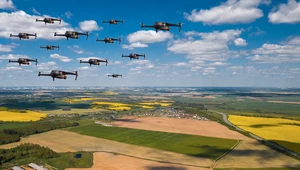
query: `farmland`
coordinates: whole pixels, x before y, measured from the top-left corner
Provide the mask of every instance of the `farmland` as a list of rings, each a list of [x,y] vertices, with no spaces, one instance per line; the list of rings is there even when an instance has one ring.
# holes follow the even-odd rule
[[[292,120],[277,118],[262,118],[256,117],[242,116],[230,115],[229,118],[230,121],[239,127],[243,129],[259,136],[265,139],[276,142],[281,145],[287,148],[297,152],[300,153],[300,136],[296,134],[300,134],[300,121]]]
[[[0,111],[0,121],[9,121],[20,122],[37,121],[47,116],[45,115],[47,114],[43,113],[34,111],[25,110],[27,111],[18,111],[20,112],[15,111],[11,111],[7,110],[9,111]]]
[[[94,124],[89,125],[76,128],[71,128],[70,131],[85,135],[87,135],[121,142],[131,144],[164,150],[194,156],[207,158],[214,159],[221,155],[230,149],[237,141],[233,140],[217,138],[198,136],[182,134],[171,133],[154,131],[140,130],[127,128],[115,127],[107,127],[100,125]]]

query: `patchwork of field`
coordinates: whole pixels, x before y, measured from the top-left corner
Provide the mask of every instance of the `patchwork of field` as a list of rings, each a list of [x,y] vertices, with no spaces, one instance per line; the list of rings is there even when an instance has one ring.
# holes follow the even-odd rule
[[[253,117],[245,116],[229,115],[229,121],[241,128],[245,130],[261,137],[265,139],[270,140],[276,142],[281,145],[296,152],[300,153],[300,121],[294,120],[285,119],[277,118],[267,118]]]
[[[230,139],[243,140],[250,140],[249,138],[235,131],[231,130],[224,126],[216,122],[212,121],[202,121],[191,119],[165,118],[167,117],[131,117],[127,116],[112,123],[117,126],[138,129],[149,130],[167,132],[188,134],[213,137]]]
[[[131,157],[118,154],[109,153],[101,152],[95,152],[94,155],[93,166],[90,168],[68,168],[65,170],[97,170],[101,169],[106,170],[157,170],[161,169],[170,170],[208,170],[209,168],[196,167],[190,166],[180,165],[165,163],[156,162],[148,160]]]
[[[286,101],[269,101],[267,102],[275,103],[279,103],[292,104],[300,104],[300,102],[296,102]]]
[[[0,111],[0,121],[7,121],[24,122],[33,121],[37,121],[47,116],[47,114],[40,112],[25,110],[27,111],[11,111],[7,110],[9,111]]]
[[[255,140],[251,140],[253,141],[243,141],[231,152],[220,160],[218,162],[216,168],[243,168],[247,167],[248,168],[279,168],[290,167],[299,168],[300,170],[300,161],[271,149]]]
[[[223,154],[228,151],[237,143],[237,140],[209,137],[183,134],[164,132],[144,130],[134,129],[130,128],[114,127],[110,127],[104,126],[97,124],[92,124],[84,126],[71,128],[70,131],[82,134],[100,138],[131,144],[147,147],[188,155],[213,159],[215,159]]]
[[[144,102],[137,104],[128,104],[117,102],[105,102],[102,101],[98,102],[93,102],[92,105],[93,105],[92,108],[99,108],[99,106],[109,110],[114,110],[118,111],[129,110],[133,107],[136,107],[148,109],[154,108],[155,106],[159,106],[166,107],[171,105],[173,103],[167,102]]]
[[[103,112],[107,110],[99,108],[87,109],[75,109],[73,108],[69,110],[58,109],[56,110],[50,110],[44,111],[44,113],[49,114],[84,114],[88,113]]]
[[[96,151],[113,152],[135,157],[154,161],[158,161],[172,163],[203,167],[210,167],[212,160],[210,159],[191,156],[150,148],[133,145],[118,142],[79,134],[67,131],[59,130],[56,130],[48,132],[31,136],[26,138],[22,138],[20,142],[13,143],[5,145],[0,145],[0,148],[5,149],[11,148],[16,146],[22,143],[32,143],[37,144],[48,147],[55,151],[60,153],[65,152],[90,151]]]
[[[165,106],[169,106],[173,103],[159,102],[143,102],[139,104],[143,105],[154,106],[156,105]]]

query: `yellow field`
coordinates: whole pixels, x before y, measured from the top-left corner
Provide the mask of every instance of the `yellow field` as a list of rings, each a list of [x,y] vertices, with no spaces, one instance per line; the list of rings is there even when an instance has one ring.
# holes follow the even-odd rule
[[[87,97],[79,99],[82,101],[86,101],[97,100],[97,98],[91,98],[93,97],[88,98],[90,97]]]
[[[129,104],[120,103],[114,102],[93,102],[94,105],[104,105],[108,106],[108,109],[113,110],[121,111],[124,110],[130,110],[131,108]]]
[[[140,106],[145,109],[151,109],[155,107],[152,106],[144,105]]]
[[[280,141],[284,141],[296,143],[300,143],[300,121],[292,120],[277,118],[263,118],[244,116],[229,115],[229,121],[241,128],[252,133],[257,135],[265,139],[269,140]]]
[[[160,105],[165,107],[168,106],[169,106],[173,103],[156,102],[142,102],[139,104],[144,105],[149,105],[147,106],[151,105],[150,106],[156,105]]]
[[[105,95],[118,95],[118,93],[111,91],[107,91],[102,93]]]
[[[16,121],[21,122],[32,121],[36,121],[41,119],[42,118],[46,117],[46,115],[47,114],[38,112],[30,111],[27,110],[25,113],[23,113],[12,111],[0,111],[0,121]]]

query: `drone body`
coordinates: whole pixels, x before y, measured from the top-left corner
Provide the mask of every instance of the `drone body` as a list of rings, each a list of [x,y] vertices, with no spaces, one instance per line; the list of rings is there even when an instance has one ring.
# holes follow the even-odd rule
[[[35,62],[37,66],[38,61],[37,60],[36,58],[35,60],[24,58],[20,58],[17,60],[10,60],[9,58],[9,63],[14,62],[19,63],[19,66],[23,65],[21,64],[25,65],[29,65],[31,61],[32,62]]]
[[[119,74],[111,74],[113,75],[108,75],[108,77],[116,78],[121,77],[123,76]]]
[[[28,33],[20,33],[16,35],[10,34],[10,37],[17,37],[21,40],[22,39],[29,39],[30,36],[34,36],[36,40],[37,36],[37,34],[36,33],[32,34]]]
[[[154,28],[156,31],[157,33],[159,29],[160,30],[170,31],[170,27],[173,26],[179,27],[179,32],[181,31],[182,25],[181,23],[175,24],[164,22],[155,22],[153,25],[147,26],[142,23],[141,28]]]
[[[59,24],[61,24],[61,20],[59,17],[58,19],[54,18],[43,18],[45,19],[40,20],[42,19],[36,19],[36,22],[44,22],[46,26],[47,22],[49,24],[54,24],[54,21],[59,21]]]
[[[122,54],[122,57],[127,57],[131,59],[129,60],[136,59],[140,59],[138,58],[142,56],[142,58],[143,56],[145,60],[146,56],[145,54],[136,54],[132,53],[130,54],[127,56],[126,56]]]
[[[106,63],[106,67],[108,63],[107,58],[106,60],[96,59],[89,59],[88,61],[84,61],[80,60],[80,63],[87,63],[91,65],[89,66],[94,65],[100,65],[101,61],[102,62]]]
[[[58,46],[48,45],[46,46],[42,47],[44,46],[40,46],[40,48],[44,48],[48,50],[55,50],[53,49],[58,48],[59,51],[60,47]]]
[[[123,23],[125,21],[121,20],[109,20],[107,21],[102,21],[102,23],[109,23],[110,25],[113,24],[115,25],[119,22]]]
[[[70,38],[74,39],[78,39],[79,37],[79,35],[85,35],[87,40],[88,38],[88,34],[89,36],[88,32],[84,33],[73,31],[67,31],[63,34],[59,34],[55,32],[54,35],[55,36],[64,36],[68,39],[67,40]]]
[[[104,44],[110,43],[114,43],[114,41],[119,41],[119,45],[121,43],[121,39],[119,38],[105,38],[102,40],[98,39],[95,41],[102,41],[106,43]]]
[[[69,72],[57,70],[52,70],[50,74],[41,74],[41,72],[38,73],[38,76],[49,76],[53,78],[53,82],[55,79],[55,78],[60,79],[67,79],[67,76],[65,75],[75,75],[75,77],[76,75],[75,80],[77,80],[78,74],[78,72],[77,71],[73,72]]]

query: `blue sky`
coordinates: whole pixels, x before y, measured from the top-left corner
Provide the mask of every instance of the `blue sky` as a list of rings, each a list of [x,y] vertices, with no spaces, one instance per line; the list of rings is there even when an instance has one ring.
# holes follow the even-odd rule
[[[62,1],[54,0],[47,4],[38,0],[0,0],[0,86],[256,86],[279,87],[300,87],[300,32],[299,28],[300,18],[300,2],[295,0],[230,0],[198,1],[190,0],[173,2],[156,0],[147,2],[135,0],[127,1],[75,1],[68,0]],[[79,77],[76,82],[71,75],[65,80],[57,80],[53,82],[50,77],[38,77],[38,72],[47,73],[53,69],[79,72]],[[153,29],[140,28],[141,22],[149,26],[156,21],[161,21],[174,23],[183,22],[182,32],[178,32],[178,27],[172,27],[170,32],[160,31],[156,33]],[[78,40],[53,37],[54,32],[63,33],[67,30],[88,31],[90,35],[88,40],[81,36]],[[15,63],[8,63],[8,59],[18,59],[20,56],[39,60],[39,65],[19,66]],[[95,58],[108,59],[108,66],[103,65],[90,67],[86,64],[80,64],[79,59]],[[34,33],[38,36],[36,40],[21,40],[9,37],[9,33],[18,34],[19,32]],[[51,17],[62,18],[63,22],[45,25],[40,22],[35,22],[36,17],[41,19],[45,17]],[[131,60],[121,57],[121,54],[138,53],[147,55],[146,60]],[[106,44],[95,41],[107,37],[122,38],[121,44]],[[101,23],[101,20],[118,19],[124,20],[124,24],[112,25]],[[38,47],[47,45],[60,45],[60,50],[48,51]],[[112,73],[122,74],[123,78],[113,79],[105,76]]]

